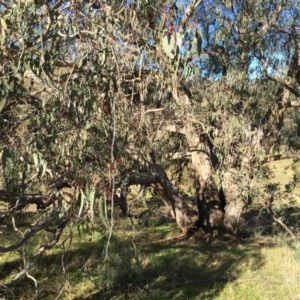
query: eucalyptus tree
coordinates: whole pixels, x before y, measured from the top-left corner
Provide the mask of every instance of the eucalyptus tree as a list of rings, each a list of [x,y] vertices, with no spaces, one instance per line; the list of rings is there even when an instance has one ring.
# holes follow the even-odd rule
[[[236,2],[222,1],[213,3],[202,3],[199,7],[199,15],[195,14],[195,22],[199,24],[202,29],[203,47],[202,65],[207,66],[205,74],[209,84],[202,84],[207,90],[203,98],[206,114],[202,114],[202,122],[220,137],[215,139],[215,149],[219,157],[219,172],[225,197],[226,205],[224,209],[224,225],[230,232],[238,233],[239,218],[255,181],[255,177],[265,162],[284,157],[280,154],[274,155],[276,149],[280,143],[280,137],[284,124],[284,117],[287,110],[299,107],[299,83],[298,78],[299,62],[299,1],[286,2],[280,1],[240,1]],[[247,124],[256,125],[251,128],[251,139],[246,139]],[[221,79],[212,82],[211,78]]]
[[[84,1],[71,2],[67,1],[20,1],[16,2],[6,1],[0,3],[1,15],[0,89],[1,93],[1,189],[0,193],[1,205],[1,225],[11,218],[15,232],[23,234],[17,243],[9,246],[3,238],[0,250],[3,253],[16,250],[29,244],[33,236],[44,230],[47,240],[35,254],[24,251],[24,266],[10,284],[14,284],[22,277],[28,275],[28,271],[37,263],[40,256],[55,245],[66,227],[80,224],[87,216],[93,221],[96,209],[106,226],[110,228],[114,225],[102,215],[105,202],[118,183],[117,179],[126,168],[130,168],[131,162],[117,154],[126,142],[127,132],[135,130],[140,121],[140,117],[135,106],[138,100],[136,96],[138,83],[142,86],[136,66],[143,55],[139,44],[134,44],[135,39],[147,45],[147,39],[142,34],[142,30],[135,30],[138,9],[129,8],[122,3],[109,5],[101,2],[97,4]],[[15,217],[22,209],[30,207],[35,204],[41,212],[27,229],[23,229]]]
[[[34,253],[23,252],[24,267],[6,287],[16,284],[35,265],[42,254],[56,245],[66,227],[80,224],[88,216],[93,222],[96,211],[111,234],[114,222],[104,215],[106,200],[111,198],[113,217],[113,202],[118,202],[126,212],[126,201],[114,194],[117,187],[125,189],[131,184],[152,184],[176,218],[178,224],[185,232],[198,220],[197,213],[186,205],[182,197],[168,179],[163,168],[155,164],[157,154],[153,151],[154,139],[162,124],[165,129],[170,125],[170,118],[178,118],[185,113],[164,115],[169,120],[160,124],[157,117],[147,117],[173,107],[169,93],[176,95],[181,89],[178,74],[178,48],[174,43],[175,29],[169,19],[170,7],[159,1],[154,6],[150,3],[96,2],[79,1],[75,2],[63,1],[21,1],[17,2],[3,1],[1,5],[1,67],[0,71],[1,87],[1,188],[0,195],[2,204],[0,217],[2,224],[11,218],[14,230],[21,234],[21,240],[9,246],[4,239],[0,249],[2,253],[16,250],[29,244],[33,236],[42,231],[47,232],[45,236],[48,240]],[[15,217],[18,212],[35,204],[42,215],[38,214],[30,227],[24,230]],[[192,2],[185,12],[181,33],[183,35],[188,20],[198,3]],[[177,62],[174,66],[174,55],[169,47],[174,47]],[[148,94],[159,91],[152,99]],[[196,49],[200,51],[198,35]],[[185,98],[177,97],[177,102]]]
[[[119,204],[126,213],[126,197],[115,195],[116,188],[121,188],[125,196],[129,186],[135,184],[152,186],[184,232],[201,228],[206,232],[225,230],[238,235],[239,220],[258,168],[266,161],[279,137],[283,124],[284,113],[287,108],[299,106],[299,54],[298,3],[239,1],[193,1],[187,2],[115,1],[25,1],[1,3],[1,51],[0,56],[1,112],[1,200],[9,204],[8,208],[0,213],[2,222],[30,204],[36,204],[47,218],[36,222],[17,244],[0,248],[0,252],[12,251],[26,245],[32,236],[54,224],[54,233],[18,275],[16,280],[25,275],[43,253],[56,244],[66,226],[79,223],[89,216],[93,222],[96,213],[112,233],[114,221],[103,214],[107,198]],[[176,185],[169,180],[165,170],[168,160],[189,161],[194,171],[191,175],[197,189],[197,207],[190,207]],[[247,125],[254,120],[257,125],[251,132],[251,138],[245,132]],[[215,169],[220,179],[219,187],[216,182]],[[257,68],[251,78],[253,62]],[[49,207],[57,202],[59,207]]]
[[[172,151],[176,158],[189,158],[193,167],[197,191],[197,212],[184,205],[184,199],[172,184],[168,182],[161,169],[154,168],[155,172],[146,179],[145,173],[137,174],[131,177],[131,182],[154,185],[182,229],[187,231],[194,227],[201,227],[207,232],[223,229],[238,236],[240,216],[253,190],[256,178],[265,162],[284,157],[280,154],[274,155],[274,149],[280,142],[280,136],[284,123],[285,109],[298,107],[299,34],[298,29],[299,21],[298,2],[286,3],[280,1],[260,2],[192,1],[185,7],[178,7],[174,4],[165,5],[159,26],[165,28],[160,39],[166,62],[156,59],[164,68],[162,74],[164,85],[159,90],[168,90],[172,103],[163,104],[156,98],[156,106],[163,110],[157,132],[162,131],[172,132],[182,136],[185,149],[179,156],[174,154],[175,146],[167,156],[172,157]],[[192,78],[193,85],[199,80],[193,99],[187,88],[187,80]],[[216,187],[213,165],[217,166],[221,190]],[[163,157],[161,140],[156,147],[156,156]],[[178,21],[176,13],[181,9],[183,13]],[[157,178],[164,179],[157,183]],[[195,9],[196,13],[188,14]],[[158,118],[153,115],[152,120]]]

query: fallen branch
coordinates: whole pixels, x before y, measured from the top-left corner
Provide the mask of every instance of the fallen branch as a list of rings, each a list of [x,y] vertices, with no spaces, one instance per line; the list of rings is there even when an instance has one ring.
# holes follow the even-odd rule
[[[292,159],[300,159],[300,155],[296,154],[277,154],[272,156],[271,156],[267,158],[266,159],[264,163],[267,163],[279,160]]]
[[[46,229],[53,221],[53,220],[56,215],[56,213],[55,213],[42,224],[40,225],[33,226],[29,232],[25,235],[23,239],[16,244],[6,247],[0,246],[0,253],[5,253],[10,252],[16,250],[20,248],[32,237],[37,233],[42,230]]]
[[[39,249],[36,254],[30,262],[26,264],[22,271],[17,274],[12,281],[6,284],[2,284],[0,288],[0,292],[1,290],[3,291],[10,288],[15,286],[24,276],[28,274],[28,271],[34,267],[37,263],[39,258],[43,255],[45,251],[50,249],[54,247],[58,242],[66,226],[69,222],[70,221],[70,217],[69,216],[60,220],[60,222],[58,223],[52,238],[46,245],[42,245]]]
[[[272,202],[269,198],[267,201],[267,206],[266,208],[268,212],[276,223],[277,223],[292,237],[290,238],[296,239],[296,237],[292,232],[283,222],[280,218],[278,218],[276,214],[273,210],[271,204],[273,201]]]

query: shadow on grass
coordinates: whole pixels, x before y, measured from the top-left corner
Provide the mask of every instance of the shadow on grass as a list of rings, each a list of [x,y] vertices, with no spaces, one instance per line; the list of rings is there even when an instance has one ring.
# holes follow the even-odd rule
[[[139,255],[137,260],[123,261],[122,264],[128,264],[126,271],[122,270],[120,274],[116,278],[116,284],[96,291],[85,299],[202,299],[213,299],[221,292],[228,283],[237,280],[240,274],[250,268],[257,270],[261,268],[264,264],[264,258],[258,249],[252,249],[251,245],[241,245],[237,243],[227,242],[217,242],[210,244],[197,243],[185,240],[181,238],[153,239],[148,239],[147,235],[139,239],[138,248]],[[82,299],[82,296],[75,299]]]
[[[82,239],[74,234],[72,247],[68,248],[67,243],[52,250],[41,258],[38,264],[30,273],[38,282],[38,293],[36,293],[33,281],[28,278],[21,281],[13,291],[6,294],[6,299],[12,299],[12,292],[16,299],[55,299],[61,291],[61,296],[57,299],[186,299],[212,299],[218,296],[227,284],[238,279],[241,274],[250,268],[258,271],[264,264],[264,259],[258,247],[254,247],[250,242],[242,244],[230,241],[214,241],[207,243],[197,240],[197,236],[193,236],[193,240],[187,240],[180,236],[174,237],[179,232],[176,224],[164,222],[158,218],[149,221],[149,227],[138,226],[134,232],[129,222],[116,227],[108,249],[109,257],[104,261],[107,239],[97,232],[92,236],[88,234],[82,234]],[[9,281],[11,273],[16,274],[22,266],[22,260],[16,254],[16,258],[9,261],[0,260],[0,284]],[[37,237],[37,244],[40,245],[41,240]]]

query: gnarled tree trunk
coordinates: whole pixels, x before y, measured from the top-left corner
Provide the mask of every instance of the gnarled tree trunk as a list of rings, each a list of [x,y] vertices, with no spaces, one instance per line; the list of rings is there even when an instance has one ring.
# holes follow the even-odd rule
[[[199,219],[196,211],[189,207],[182,195],[179,192],[177,187],[170,182],[164,169],[164,168],[158,165],[151,166],[150,173],[139,173],[131,176],[128,185],[135,185],[139,184],[144,185],[151,185],[159,195],[161,199],[169,210],[171,214],[175,219],[177,224],[182,230],[184,233],[188,233],[191,230],[196,228]]]
[[[243,153],[245,153],[243,158],[239,158],[237,153],[236,157],[228,157],[225,159],[225,163],[227,170],[222,176],[222,187],[226,201],[223,224],[227,232],[237,235],[239,234],[239,225],[241,215],[245,206],[243,195],[248,192],[252,177],[253,169],[258,167],[258,157],[255,149],[259,150],[262,153],[268,154],[272,150],[274,143],[278,141],[283,125],[283,120],[285,109],[289,103],[288,99],[290,94],[289,90],[284,90],[281,100],[273,104],[267,112],[262,122],[261,128],[257,129],[248,145],[248,150]],[[240,163],[236,164],[238,160]]]
[[[238,184],[239,180],[237,177],[236,170],[232,169],[225,173],[222,182],[222,187],[225,198],[226,204],[224,210],[224,217],[223,224],[227,232],[237,236],[239,232],[239,228],[240,218],[245,204],[242,197],[242,192]]]
[[[195,172],[197,188],[197,199],[199,220],[198,225],[203,228],[205,232],[211,232],[215,229],[225,228],[227,232],[238,235],[239,231],[239,225],[242,212],[245,205],[244,200],[245,195],[248,191],[252,176],[253,170],[258,164],[258,158],[255,149],[258,149],[267,154],[271,151],[272,147],[279,137],[283,124],[284,111],[288,107],[293,106],[289,100],[290,89],[284,88],[280,101],[276,101],[266,114],[259,129],[254,134],[254,138],[246,145],[246,141],[241,141],[233,147],[233,153],[228,155],[223,162],[224,167],[221,177],[222,190],[224,195],[225,206],[220,197],[213,175],[212,161],[207,141],[201,141],[201,134],[196,130],[194,123],[198,121],[193,119],[190,99],[179,79],[174,73],[173,89],[172,93],[175,100],[184,110],[184,114],[178,116],[181,120],[182,127],[180,128],[173,124],[168,126],[169,131],[174,131],[182,134],[186,137],[192,157],[191,161]],[[155,186],[160,192],[161,197],[167,205],[171,205],[178,224],[180,226],[184,228],[190,221],[185,222],[178,221],[185,219],[181,216],[186,216],[185,209],[181,200],[177,200],[174,193],[170,194],[164,185],[161,182],[162,188]],[[297,59],[297,66],[300,66],[300,59]],[[241,157],[243,152],[245,157]]]
[[[210,233],[214,230],[218,230],[222,228],[223,214],[223,209],[221,201],[219,197],[219,192],[214,178],[213,177],[213,172],[214,172],[212,164],[208,145],[206,145],[205,141],[201,141],[200,137],[195,134],[189,141],[190,143],[190,149],[192,152],[191,162],[195,172],[196,179],[197,201],[199,216],[199,225],[205,232]]]

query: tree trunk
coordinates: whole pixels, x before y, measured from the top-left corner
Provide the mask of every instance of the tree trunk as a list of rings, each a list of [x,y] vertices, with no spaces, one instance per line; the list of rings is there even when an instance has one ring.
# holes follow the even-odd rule
[[[128,185],[133,185],[138,184],[145,185],[149,185],[153,186],[155,190],[159,195],[161,199],[166,206],[169,210],[171,214],[175,219],[177,224],[185,234],[192,230],[196,228],[199,218],[197,212],[188,206],[183,197],[179,192],[177,187],[171,183],[166,174],[163,167],[156,165],[151,167],[150,173],[141,173],[132,175],[129,181]]]
[[[239,226],[241,215],[245,206],[244,200],[244,196],[249,193],[249,188],[253,175],[253,171],[258,165],[258,156],[255,150],[260,150],[260,153],[270,153],[274,145],[280,137],[280,133],[283,126],[283,121],[284,113],[288,100],[290,92],[286,89],[283,93],[281,100],[276,102],[272,106],[267,112],[262,122],[261,128],[255,132],[248,146],[248,150],[244,154],[244,158],[240,157],[238,144],[233,153],[225,159],[224,164],[226,170],[222,176],[222,188],[224,193],[226,204],[224,210],[224,218],[223,223],[226,231],[234,235],[239,235]],[[240,144],[245,147],[245,142]]]
[[[196,174],[197,198],[197,202],[199,214],[199,225],[204,231],[211,234],[213,230],[217,230],[221,229],[222,225],[223,214],[221,202],[219,198],[219,193],[215,181],[213,177],[213,171],[211,163],[210,158],[207,153],[203,152],[192,152],[192,164],[195,170]]]
[[[199,219],[199,227],[203,228],[205,232],[212,233],[215,229],[219,230],[223,228],[228,232],[234,235],[238,235],[239,231],[239,225],[242,212],[245,205],[244,200],[245,193],[249,192],[249,187],[253,170],[257,164],[258,159],[254,150],[260,148],[267,154],[271,149],[274,143],[278,140],[283,123],[284,110],[288,105],[289,94],[288,90],[283,91],[282,99],[273,105],[267,113],[263,121],[260,129],[258,130],[254,139],[248,143],[248,150],[245,154],[245,141],[242,140],[232,147],[233,151],[223,162],[224,171],[221,176],[222,188],[224,196],[225,206],[220,197],[213,175],[213,171],[211,156],[211,152],[208,146],[209,140],[206,139],[202,140],[203,135],[200,134],[194,125],[194,121],[190,114],[190,109],[191,105],[189,97],[184,92],[179,82],[174,81],[173,92],[173,96],[177,103],[186,109],[184,127],[176,131],[185,134],[192,156],[192,164],[195,171],[197,190],[197,200]],[[241,155],[245,155],[244,159]]]
[[[211,152],[207,142],[207,136],[203,137],[199,136],[196,131],[191,135],[192,130],[187,131],[190,133],[187,137],[190,145],[190,149],[192,152],[191,160],[195,173],[197,196],[197,201],[199,217],[199,225],[206,233],[212,233],[213,231],[222,229],[223,215],[223,208],[219,196],[219,192],[213,175],[214,171],[211,158]]]
[[[177,224],[181,229],[184,234],[186,234],[191,231],[196,229],[198,221],[198,216],[197,212],[189,207],[186,203],[182,196],[177,192],[170,192],[161,184],[159,183],[154,185],[155,189],[164,203],[168,207],[171,214],[175,219]]]
[[[238,183],[240,181],[237,177],[237,171],[233,169],[224,174],[222,181],[222,187],[223,191],[226,201],[223,224],[227,232],[235,235],[239,235],[239,227],[240,219],[243,209],[245,205],[242,194],[241,187]]]

